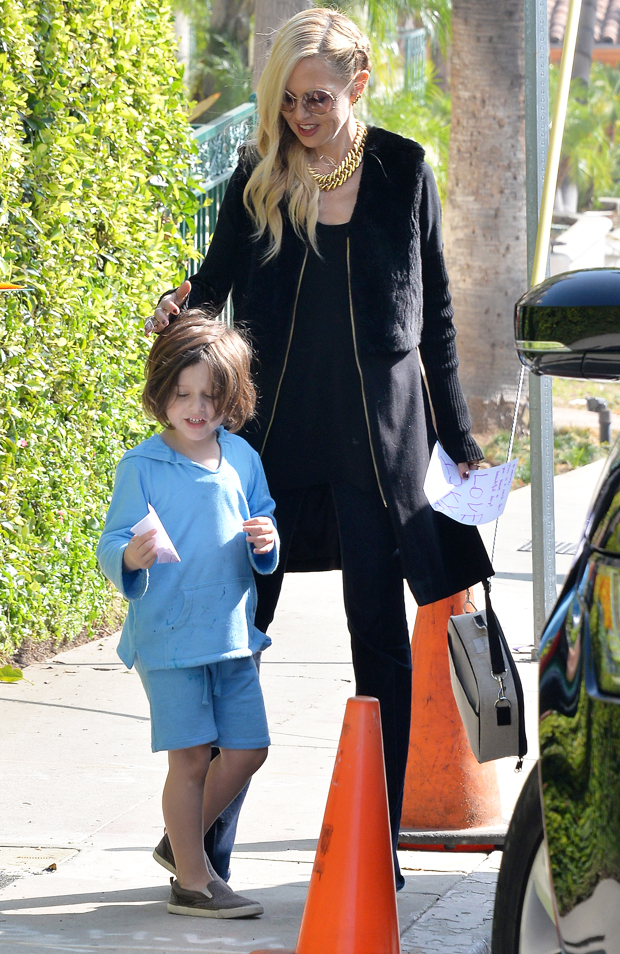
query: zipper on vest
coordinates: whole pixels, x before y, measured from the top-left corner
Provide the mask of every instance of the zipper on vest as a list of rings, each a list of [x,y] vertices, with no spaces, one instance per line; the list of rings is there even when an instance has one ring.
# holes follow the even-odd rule
[[[305,270],[308,254],[308,247],[306,249],[298,282],[295,298],[291,324],[283,366],[277,388],[271,415],[269,422],[261,448],[260,455],[262,457],[273,422],[281,388],[286,370],[292,341],[295,324],[297,307],[303,275]]]
[[[347,271],[349,298],[350,316],[355,359],[360,379],[362,397],[371,454],[376,478],[381,497],[384,505],[387,509],[387,504],[381,483],[374,450],[365,391],[363,375],[358,354],[355,324],[352,298],[350,264],[350,239],[347,235]]]

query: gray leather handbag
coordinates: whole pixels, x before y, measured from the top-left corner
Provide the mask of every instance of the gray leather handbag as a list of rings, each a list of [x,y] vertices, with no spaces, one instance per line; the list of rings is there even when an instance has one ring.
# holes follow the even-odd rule
[[[484,581],[486,609],[451,617],[448,624],[448,642],[450,673],[454,696],[473,752],[479,763],[514,755],[519,757],[518,769],[527,751],[527,743],[524,720],[524,699],[520,677],[505,638],[490,601],[490,583]]]

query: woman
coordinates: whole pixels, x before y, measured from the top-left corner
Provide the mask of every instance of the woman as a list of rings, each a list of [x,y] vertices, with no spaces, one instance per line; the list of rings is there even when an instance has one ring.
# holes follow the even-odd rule
[[[410,726],[411,660],[403,593],[403,576],[420,605],[439,600],[485,578],[493,572],[476,529],[458,524],[433,511],[421,490],[435,433],[466,479],[483,455],[470,434],[470,420],[458,380],[451,304],[442,250],[439,201],[434,180],[419,144],[357,121],[352,109],[366,87],[370,69],[368,42],[348,18],[329,9],[312,9],[297,14],[280,30],[257,90],[259,122],[256,147],[244,150],[226,193],[208,252],[198,274],[162,299],[145,330],[161,331],[186,303],[221,309],[232,290],[235,320],[249,330],[256,353],[255,372],[260,398],[258,415],[243,434],[261,454],[276,508],[281,544],[281,571],[258,582],[257,626],[265,632],[274,615],[284,571],[342,568],[357,692],[380,699],[393,843],[398,837]],[[396,862],[397,886],[404,883]]]

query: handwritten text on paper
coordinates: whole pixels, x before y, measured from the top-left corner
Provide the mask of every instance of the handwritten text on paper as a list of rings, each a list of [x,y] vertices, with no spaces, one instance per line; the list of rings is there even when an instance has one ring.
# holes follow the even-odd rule
[[[424,491],[433,509],[443,513],[460,523],[472,525],[480,525],[497,519],[503,512],[512,483],[518,459],[514,459],[508,463],[487,469],[470,471],[469,479],[465,480],[460,475],[457,466],[437,442],[431,457],[424,484]]]

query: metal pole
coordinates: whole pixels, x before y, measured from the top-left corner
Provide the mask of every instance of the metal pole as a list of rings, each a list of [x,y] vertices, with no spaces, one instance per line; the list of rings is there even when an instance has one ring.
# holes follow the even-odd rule
[[[531,501],[534,632],[535,658],[542,629],[556,598],[555,529],[554,519],[552,379],[529,374]],[[547,0],[525,0],[525,104],[527,257],[529,282],[531,286],[548,142],[549,114],[548,79],[548,25]]]
[[[570,0],[554,114],[551,140],[548,146],[548,61],[547,0],[525,0],[525,84],[526,130],[527,231],[528,265],[531,285],[539,284],[547,276],[551,221],[568,96],[570,77],[574,55],[581,0]],[[555,536],[553,486],[553,426],[551,378],[530,375],[531,502],[532,524],[532,543],[535,658],[543,626],[556,600]]]

